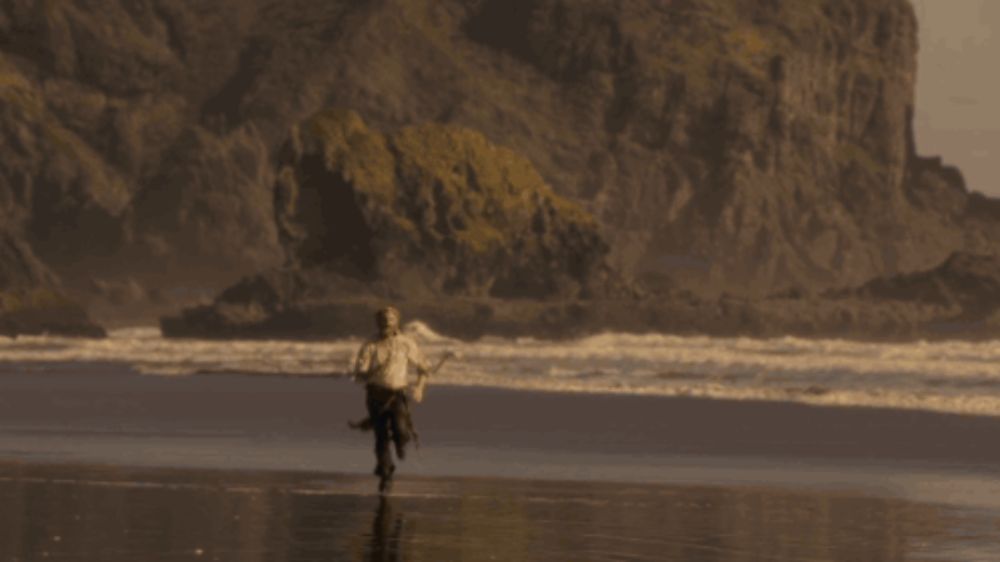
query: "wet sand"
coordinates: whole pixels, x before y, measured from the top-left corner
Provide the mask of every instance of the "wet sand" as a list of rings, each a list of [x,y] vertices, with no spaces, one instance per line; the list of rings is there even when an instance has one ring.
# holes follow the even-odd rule
[[[0,466],[0,560],[101,560],[106,562],[148,560],[299,561],[311,560],[543,560],[824,561],[989,560],[997,522],[939,506],[845,493],[824,493],[735,486],[685,486],[458,478],[407,478],[385,500],[371,493],[368,479],[357,476],[281,472],[148,469],[8,463]]]
[[[431,387],[427,401],[415,410],[423,445],[400,467],[398,484],[387,502],[375,496],[370,435],[348,430],[344,421],[362,415],[361,390],[345,380],[218,375],[172,378],[141,376],[118,365],[50,365],[42,369],[10,364],[0,367],[0,560],[70,559],[75,560],[437,560],[657,559],[727,562],[741,560],[997,560],[1000,553],[1000,419],[886,410],[820,408],[788,404],[522,392],[479,388]]]

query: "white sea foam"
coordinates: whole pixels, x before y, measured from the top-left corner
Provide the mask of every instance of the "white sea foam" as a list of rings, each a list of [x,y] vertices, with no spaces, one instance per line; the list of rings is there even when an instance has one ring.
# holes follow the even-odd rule
[[[1000,416],[1000,342],[959,342],[865,343],[841,340],[723,338],[658,335],[603,334],[572,341],[551,342],[528,338],[506,339],[492,337],[469,343],[442,336],[421,322],[412,322],[403,329],[419,341],[432,360],[451,350],[460,353],[434,377],[440,383],[571,392],[602,392],[747,400],[772,400],[843,406],[890,407]],[[298,375],[305,376],[346,372],[361,341],[356,339],[306,342],[272,340],[226,341],[163,339],[155,327],[113,331],[106,340],[85,340],[43,336],[0,340],[0,361],[42,368],[49,364],[75,362],[125,362],[145,374],[172,376],[209,372]]]

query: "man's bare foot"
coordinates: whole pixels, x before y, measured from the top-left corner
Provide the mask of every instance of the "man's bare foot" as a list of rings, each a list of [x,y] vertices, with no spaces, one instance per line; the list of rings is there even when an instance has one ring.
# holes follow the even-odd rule
[[[391,477],[380,479],[379,486],[379,495],[388,495],[391,491],[393,482]]]
[[[391,467],[382,474],[380,474],[379,487],[378,487],[380,495],[385,495],[391,492],[393,480],[394,467]]]

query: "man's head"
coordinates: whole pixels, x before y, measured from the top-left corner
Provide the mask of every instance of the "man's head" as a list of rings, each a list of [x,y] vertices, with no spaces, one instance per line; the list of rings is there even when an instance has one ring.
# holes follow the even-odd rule
[[[395,334],[399,330],[400,313],[395,307],[387,306],[378,310],[375,315],[376,325],[381,335],[384,336]]]

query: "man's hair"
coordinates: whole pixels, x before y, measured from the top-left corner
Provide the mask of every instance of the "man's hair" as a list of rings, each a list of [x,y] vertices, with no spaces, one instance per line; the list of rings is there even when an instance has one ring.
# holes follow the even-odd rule
[[[375,317],[377,324],[381,326],[385,322],[387,321],[388,317],[393,316],[398,321],[400,318],[400,314],[399,310],[392,306],[386,306],[381,308],[376,312]]]

